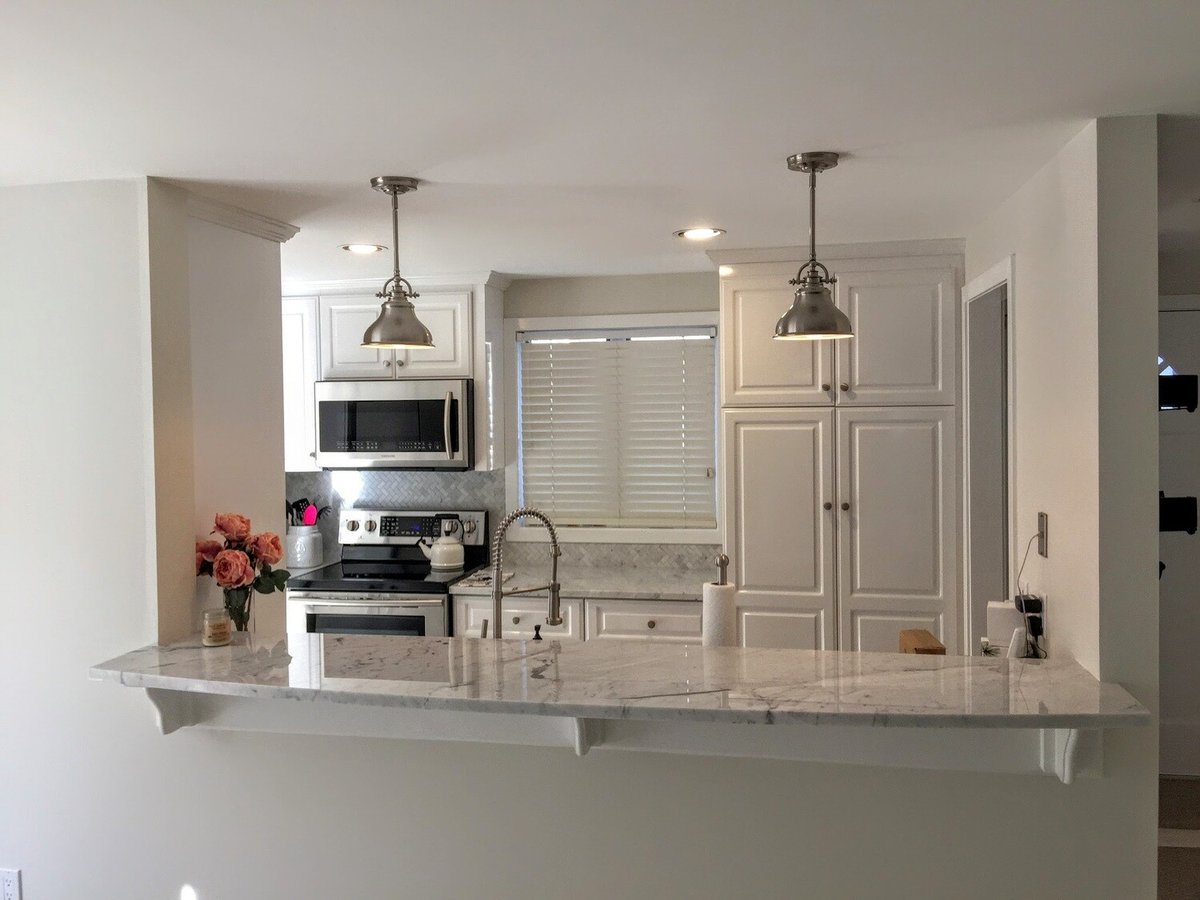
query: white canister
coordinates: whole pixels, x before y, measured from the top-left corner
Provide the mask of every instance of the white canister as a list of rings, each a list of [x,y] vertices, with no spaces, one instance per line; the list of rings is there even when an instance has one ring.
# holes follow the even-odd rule
[[[286,561],[289,568],[294,570],[315,568],[323,565],[323,544],[321,535],[317,526],[290,526],[285,537]]]

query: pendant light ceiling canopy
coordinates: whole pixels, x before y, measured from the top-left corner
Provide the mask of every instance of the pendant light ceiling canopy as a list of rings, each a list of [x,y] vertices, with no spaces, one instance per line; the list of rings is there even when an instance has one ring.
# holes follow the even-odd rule
[[[412,300],[419,296],[408,281],[400,276],[398,257],[398,195],[417,189],[418,182],[415,178],[399,176],[377,176],[371,180],[371,187],[391,196],[393,236],[393,275],[376,295],[383,300],[379,316],[364,333],[362,346],[383,349],[428,349],[435,347],[430,331],[417,318]]]
[[[833,152],[819,151],[792,155],[787,161],[789,169],[809,174],[810,211],[809,230],[810,258],[789,283],[796,286],[795,298],[792,305],[776,323],[774,338],[784,340],[843,339],[853,337],[852,327],[847,315],[835,306],[828,285],[837,281],[816,258],[815,215],[816,175],[838,165],[839,155]]]

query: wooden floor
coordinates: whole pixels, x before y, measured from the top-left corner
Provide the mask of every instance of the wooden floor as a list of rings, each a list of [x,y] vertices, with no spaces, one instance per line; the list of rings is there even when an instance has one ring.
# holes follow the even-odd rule
[[[1159,786],[1159,807],[1160,841],[1158,868],[1158,900],[1200,900],[1200,779],[1188,779],[1162,777]]]

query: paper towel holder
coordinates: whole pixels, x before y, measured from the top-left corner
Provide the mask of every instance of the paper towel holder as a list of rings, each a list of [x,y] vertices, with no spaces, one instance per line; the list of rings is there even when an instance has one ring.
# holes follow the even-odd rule
[[[716,560],[719,570],[719,577],[717,584],[724,585],[728,584],[727,573],[729,562],[729,558],[726,553],[721,553]]]

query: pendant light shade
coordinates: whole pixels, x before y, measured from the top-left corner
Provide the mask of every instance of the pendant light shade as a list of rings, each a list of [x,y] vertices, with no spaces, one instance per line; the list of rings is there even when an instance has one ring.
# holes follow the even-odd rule
[[[788,157],[789,169],[809,174],[810,206],[809,238],[811,258],[801,268],[790,284],[797,286],[793,303],[776,324],[774,338],[785,340],[805,340],[842,339],[854,337],[849,317],[835,305],[828,285],[837,282],[825,266],[816,259],[815,243],[815,187],[817,174],[837,165],[839,157],[837,153],[821,151],[804,153]]]
[[[365,331],[361,346],[382,349],[428,349],[434,347],[432,334],[417,317],[412,299],[419,296],[400,274],[398,259],[398,211],[397,196],[417,189],[416,178],[397,176],[377,176],[371,180],[372,188],[391,195],[393,235],[393,276],[375,296],[384,300],[379,316]]]

